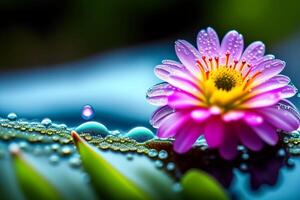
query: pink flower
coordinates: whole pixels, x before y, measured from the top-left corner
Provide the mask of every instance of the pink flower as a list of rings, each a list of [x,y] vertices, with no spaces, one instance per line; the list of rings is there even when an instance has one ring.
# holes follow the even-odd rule
[[[243,36],[234,30],[227,33],[220,44],[216,33],[211,27],[206,30],[201,30],[197,37],[197,49],[185,40],[178,40],[175,44],[175,50],[180,62],[165,60],[155,68],[155,74],[165,82],[154,86],[147,92],[147,98],[150,103],[161,106],[152,116],[151,124],[158,129],[157,136],[163,138],[175,138],[174,150],[179,153],[184,153],[191,149],[198,137],[203,134],[210,148],[217,148],[224,159],[233,159],[237,153],[237,145],[242,144],[253,151],[260,151],[264,144],[275,145],[279,139],[277,131],[282,130],[288,132],[298,129],[300,122],[300,116],[295,106],[285,99],[293,96],[297,93],[297,89],[289,84],[290,80],[287,76],[278,74],[285,68],[285,62],[276,58],[272,55],[265,55],[265,45],[258,41],[252,43],[243,51],[244,45]]]

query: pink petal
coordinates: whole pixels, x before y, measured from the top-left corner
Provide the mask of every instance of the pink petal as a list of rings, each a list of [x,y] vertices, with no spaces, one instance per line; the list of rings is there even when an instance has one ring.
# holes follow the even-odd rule
[[[203,127],[198,124],[194,124],[192,123],[190,124],[181,130],[180,131],[175,137],[175,141],[173,145],[174,150],[178,153],[185,153],[191,149],[193,145],[199,137],[202,133],[203,135]]]
[[[251,127],[256,133],[260,138],[268,144],[270,145],[274,145],[277,144],[279,137],[275,127],[267,123],[264,123],[258,126],[255,126]]]
[[[274,106],[275,108],[280,109],[287,111],[292,114],[300,121],[300,115],[298,111],[298,110],[294,104],[289,101],[285,99],[283,99],[275,106]]]
[[[257,126],[263,123],[263,117],[258,114],[257,114],[253,112],[246,112],[246,114],[245,114],[243,119],[246,123],[247,124],[250,126]]]
[[[163,60],[162,62],[163,64],[176,66],[178,68],[185,69],[185,66],[180,63],[176,61],[170,60]]]
[[[224,135],[224,139],[223,143],[220,148],[220,154],[223,158],[227,160],[231,160],[236,157],[237,153],[238,153],[237,151],[238,139],[236,133],[232,128],[226,127]]]
[[[251,65],[256,62],[264,55],[265,51],[265,46],[262,42],[258,41],[251,43],[245,50],[241,58],[241,60],[245,60],[247,63]]]
[[[167,116],[175,112],[174,111],[171,107],[168,106],[164,106],[159,108],[152,114],[151,118],[150,123],[154,128],[159,128],[163,119]]]
[[[236,123],[234,127],[234,128],[236,131],[238,136],[239,136],[241,143],[251,150],[253,151],[257,151],[261,150],[263,146],[263,142],[262,141],[252,129],[248,126],[240,123]]]
[[[191,118],[195,120],[196,122],[201,123],[208,119],[211,115],[211,113],[206,109],[196,109],[197,110],[193,110],[191,113]]]
[[[200,105],[200,100],[193,96],[187,93],[179,91],[175,91],[172,95],[168,97],[168,105],[173,108],[176,109],[183,109],[195,107]]]
[[[201,56],[205,56],[208,58],[212,58],[217,57],[219,56],[220,48],[220,44],[219,39],[217,34],[213,29],[209,27],[207,30],[202,30],[198,33],[197,40],[197,46]]]
[[[290,112],[281,108],[277,106],[278,107],[267,108],[263,108],[258,111],[259,112],[263,115],[266,120],[275,127],[282,130],[287,131],[293,131],[299,128],[300,121],[299,120],[299,119]]]
[[[167,104],[168,100],[168,96],[169,96],[174,92],[174,88],[170,85],[167,83],[162,83],[155,85],[148,90],[146,96],[147,101],[152,104],[155,105],[162,106]]]
[[[242,107],[247,108],[257,108],[269,106],[274,105],[280,101],[281,99],[280,94],[277,92],[266,92],[268,93],[263,93],[255,96],[251,98],[244,103],[243,102]]]
[[[224,56],[226,53],[230,53],[230,62],[234,61],[234,60],[238,61],[240,58],[243,51],[243,47],[244,43],[243,40],[243,36],[236,31],[233,30],[233,31],[228,32],[224,37],[221,44],[221,51]]]
[[[285,62],[277,59],[276,60],[272,60],[264,62],[253,69],[251,74],[250,75],[250,76],[258,72],[262,72],[255,78],[254,77],[253,85],[258,85],[275,76],[281,72],[284,68],[285,66]]]
[[[290,80],[287,76],[281,75],[277,75],[275,76],[263,83],[254,88],[253,88],[252,92],[255,93],[262,93],[276,89],[283,87],[289,84]]]
[[[192,75],[184,68],[180,68],[176,65],[166,64],[160,64],[162,65],[157,65],[154,70],[154,72],[158,78],[159,78],[167,82],[169,82],[170,78],[170,76],[178,76],[183,78],[187,80],[193,81],[194,83],[198,83],[198,81],[200,77],[197,78]]]
[[[266,55],[260,58],[256,61],[253,63],[252,62],[252,67],[254,67],[259,65],[267,61],[269,61],[275,59],[275,56],[270,54],[268,55]]]
[[[290,107],[296,110],[297,110],[297,108],[293,103],[286,99],[282,99],[279,103],[284,105],[288,107]]]
[[[223,119],[225,122],[236,121],[244,117],[245,113],[241,111],[231,111],[223,115]]]
[[[169,115],[163,119],[159,128],[157,132],[157,136],[161,138],[166,138],[173,137],[180,131],[182,127],[185,127],[187,123],[190,118],[188,114],[185,114],[181,112],[176,112],[174,113]]]
[[[281,88],[280,88],[272,91],[278,91],[280,95],[280,96],[282,99],[287,98],[293,97],[298,91],[297,88],[291,85],[286,85],[288,86],[285,86]]]
[[[216,117],[215,118],[211,118],[206,124],[204,128],[204,135],[207,143],[210,148],[214,148],[218,147],[223,143],[224,135],[224,123],[220,118]]]
[[[192,81],[183,77],[176,75],[176,76],[171,75],[168,82],[173,86],[188,93],[193,94],[195,96],[200,97],[202,95],[202,91],[201,88]]]
[[[186,68],[192,74],[196,76],[201,75],[201,72],[199,68],[196,63],[197,60],[201,58],[200,54],[199,54],[198,50],[189,43],[187,41],[181,40],[179,40],[175,42],[175,48],[176,54],[179,59]]]

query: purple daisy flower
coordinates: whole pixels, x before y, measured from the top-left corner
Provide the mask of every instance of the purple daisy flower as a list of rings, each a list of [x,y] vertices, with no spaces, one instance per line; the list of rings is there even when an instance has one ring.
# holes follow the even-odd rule
[[[253,151],[260,151],[264,144],[275,145],[278,141],[278,130],[289,132],[299,128],[300,116],[295,106],[285,99],[294,96],[298,90],[293,86],[289,85],[290,79],[286,76],[278,74],[285,68],[285,62],[276,58],[272,55],[265,55],[265,45],[259,41],[253,42],[243,52],[244,46],[243,36],[234,30],[227,33],[220,44],[218,36],[212,28],[200,31],[197,37],[197,49],[185,40],[178,40],[175,44],[175,50],[180,62],[165,60],[155,68],[155,74],[165,82],[154,86],[147,92],[148,102],[161,107],[152,115],[151,124],[158,129],[157,136],[161,138],[175,138],[174,150],[179,153],[184,153],[191,149],[198,137],[203,134],[210,148],[217,148],[224,159],[233,159],[237,153],[237,145],[242,144]]]

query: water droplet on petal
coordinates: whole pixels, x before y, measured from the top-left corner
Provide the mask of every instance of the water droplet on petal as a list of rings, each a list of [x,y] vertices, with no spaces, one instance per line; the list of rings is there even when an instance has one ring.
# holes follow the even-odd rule
[[[84,120],[90,120],[94,117],[95,113],[95,112],[92,106],[90,105],[85,105],[82,110],[82,114],[81,115]]]

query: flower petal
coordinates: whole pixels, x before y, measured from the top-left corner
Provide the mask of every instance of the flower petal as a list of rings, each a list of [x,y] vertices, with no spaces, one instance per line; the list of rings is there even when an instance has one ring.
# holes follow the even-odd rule
[[[215,118],[211,118],[206,124],[204,128],[204,135],[207,143],[210,148],[214,148],[218,147],[223,143],[224,135],[224,123],[220,118],[216,117]]]
[[[279,103],[280,104],[282,104],[288,107],[290,107],[296,110],[297,110],[297,108],[293,103],[286,99],[282,99]]]
[[[271,54],[267,54],[269,55],[266,55],[258,59],[256,62],[252,63],[253,68],[254,67],[260,65],[261,63],[275,59],[275,56]]]
[[[219,39],[217,33],[210,27],[205,30],[204,29],[199,32],[197,36],[197,45],[199,52],[201,56],[205,56],[209,58],[219,57],[220,48],[220,44]]]
[[[226,53],[230,53],[230,63],[235,60],[238,61],[240,58],[243,51],[243,44],[244,46],[243,36],[236,31],[233,30],[233,31],[228,32],[224,37],[221,44],[221,52],[224,56]]]
[[[263,119],[261,115],[260,117],[260,115],[253,112],[246,112],[243,119],[245,123],[249,125],[250,126],[255,126],[259,125],[263,123]]]
[[[256,133],[260,138],[268,144],[270,145],[274,145],[277,144],[279,137],[275,127],[267,123],[264,123],[258,126],[253,126],[251,127]]]
[[[188,79],[185,79],[187,78],[176,75],[176,76],[171,75],[169,80],[168,82],[173,86],[176,88],[177,88],[193,95],[197,97],[201,98],[203,97],[202,90],[200,87],[193,82]]]
[[[163,106],[159,108],[152,114],[150,121],[150,124],[155,128],[156,128],[160,127],[162,120],[167,116],[173,113],[174,113],[174,111],[171,107],[167,106]]]
[[[241,111],[231,111],[223,115],[223,119],[225,122],[236,121],[244,117],[245,113]]]
[[[247,63],[251,65],[258,61],[264,55],[265,51],[265,46],[262,42],[258,41],[251,43],[245,50],[241,58],[241,60],[243,60],[247,62]]]
[[[263,115],[266,120],[275,127],[282,130],[287,131],[293,131],[298,129],[299,127],[300,122],[298,118],[296,117],[290,112],[286,110],[282,109],[278,106],[274,107],[268,108],[263,108],[258,111],[259,112]]]
[[[280,101],[281,99],[280,94],[277,92],[267,92],[265,93],[259,94],[251,98],[245,102],[240,106],[243,108],[257,108],[269,106],[274,105]]]
[[[211,115],[211,112],[209,110],[205,109],[199,109],[201,108],[194,110],[191,112],[191,118],[194,119],[195,122],[201,123],[208,119]]]
[[[168,97],[168,105],[173,108],[176,109],[185,109],[200,106],[202,105],[202,102],[200,100],[193,96],[187,93],[179,91],[175,91],[172,95]]]
[[[166,83],[161,83],[155,85],[149,89],[148,90],[146,94],[146,98],[148,102],[154,105],[162,106],[167,104],[168,100],[168,96],[170,96],[174,91],[175,90],[170,84]]]
[[[252,129],[248,126],[244,124],[240,123],[236,123],[234,127],[233,127],[236,131],[238,136],[239,136],[241,143],[251,150],[253,151],[257,151],[261,150],[263,146],[263,142],[262,141]]]
[[[283,99],[276,105],[277,107],[278,105],[277,110],[279,106],[279,109],[285,110],[291,113],[292,114],[300,121],[300,112],[299,114],[298,110],[294,104],[289,101],[285,99]]]
[[[199,54],[198,50],[189,43],[187,41],[181,40],[179,40],[175,42],[175,48],[176,54],[179,59],[186,68],[192,74],[197,77],[201,75],[201,72],[199,67],[197,66],[196,61],[201,58],[200,54]]]
[[[185,126],[187,122],[190,118],[189,115],[181,112],[176,112],[174,113],[169,115],[162,120],[160,127],[159,127],[157,132],[157,136],[161,138],[165,138],[174,137],[181,129],[181,128]]]
[[[250,77],[255,74],[257,73],[261,73],[259,75],[254,78],[252,85],[255,86],[260,84],[273,77],[278,74],[283,70],[285,66],[285,62],[278,59],[274,59],[276,60],[271,60],[264,62],[257,66],[253,68],[251,74],[250,72]]]
[[[199,136],[203,134],[203,126],[196,124],[191,123],[181,130],[175,137],[175,141],[173,145],[174,150],[178,153],[185,153],[191,149],[193,145],[199,137]]]
[[[220,154],[224,159],[231,160],[235,157],[236,157],[237,153],[238,153],[237,150],[238,141],[237,134],[232,128],[226,127],[224,135],[225,135],[223,143],[220,148],[219,154],[220,152]]]
[[[277,75],[275,76],[263,83],[252,89],[252,93],[262,93],[266,92],[283,87],[289,84],[290,80],[287,76],[281,75]]]

